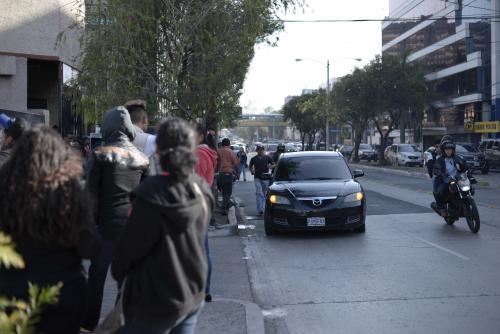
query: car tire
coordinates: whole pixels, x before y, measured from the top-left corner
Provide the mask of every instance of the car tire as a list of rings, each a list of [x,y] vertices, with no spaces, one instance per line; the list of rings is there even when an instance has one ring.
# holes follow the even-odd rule
[[[359,227],[353,229],[353,232],[356,233],[365,233],[366,229],[366,224],[364,224]]]
[[[276,235],[277,234],[276,230],[272,228],[270,223],[269,223],[267,218],[266,220],[265,218],[264,223],[265,234],[268,236]]]

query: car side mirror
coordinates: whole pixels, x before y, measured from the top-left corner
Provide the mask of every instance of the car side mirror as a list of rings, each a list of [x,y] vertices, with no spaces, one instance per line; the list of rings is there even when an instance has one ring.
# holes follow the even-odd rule
[[[362,177],[364,176],[364,172],[362,170],[356,169],[353,172],[354,178]]]

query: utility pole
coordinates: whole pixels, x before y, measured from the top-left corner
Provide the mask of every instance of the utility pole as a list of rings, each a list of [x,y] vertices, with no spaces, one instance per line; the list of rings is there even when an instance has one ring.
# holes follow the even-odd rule
[[[328,59],[327,61],[327,83],[326,106],[327,110],[326,115],[326,122],[325,147],[325,151],[328,151],[330,140],[330,132],[328,115],[330,110],[330,95],[329,97],[330,89],[330,63]]]
[[[491,96],[492,111],[490,114],[490,119],[483,119],[483,121],[492,120],[500,120],[500,50],[500,46],[499,42],[500,36],[500,22],[497,20],[491,20],[491,80]],[[492,13],[498,13],[500,10],[500,0],[491,0]],[[495,135],[498,137],[498,134]]]

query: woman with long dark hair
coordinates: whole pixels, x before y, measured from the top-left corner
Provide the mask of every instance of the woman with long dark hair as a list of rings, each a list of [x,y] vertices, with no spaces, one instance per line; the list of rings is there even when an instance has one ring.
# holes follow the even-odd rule
[[[194,130],[187,122],[178,118],[166,118],[159,126],[156,143],[163,174],[149,177],[132,192],[133,206],[131,214],[118,243],[112,265],[112,276],[119,282],[125,281],[123,304],[125,325],[120,332],[125,334],[136,333],[146,334],[153,333],[194,333],[197,318],[202,308],[207,274],[207,260],[204,243],[210,211],[212,207],[213,198],[207,184],[194,171],[196,160],[196,146]]]
[[[61,138],[57,133],[45,126],[39,126],[25,132],[18,142],[9,160],[0,169],[0,230],[12,237],[16,244],[16,249],[22,256],[25,262],[25,269],[0,269],[0,295],[28,299],[28,281],[42,287],[63,282],[61,294],[57,304],[46,308],[36,329],[36,333],[78,333],[81,319],[85,312],[86,280],[82,272],[82,258],[89,258],[99,252],[100,240],[92,227],[91,204],[90,197],[81,184],[83,172],[81,159]]]

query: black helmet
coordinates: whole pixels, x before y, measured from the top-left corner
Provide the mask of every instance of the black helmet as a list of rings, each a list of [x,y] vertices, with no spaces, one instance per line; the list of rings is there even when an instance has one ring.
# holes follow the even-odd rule
[[[229,138],[224,138],[221,143],[222,146],[230,146],[230,142]]]
[[[444,153],[445,149],[450,148],[454,151],[455,151],[456,146],[451,136],[445,136],[441,141],[441,143],[440,148],[444,155]]]
[[[262,150],[265,148],[263,146],[258,144],[258,146],[257,144],[255,150],[257,151]]]
[[[277,151],[284,151],[285,149],[285,145],[283,143],[279,143],[277,147]]]

